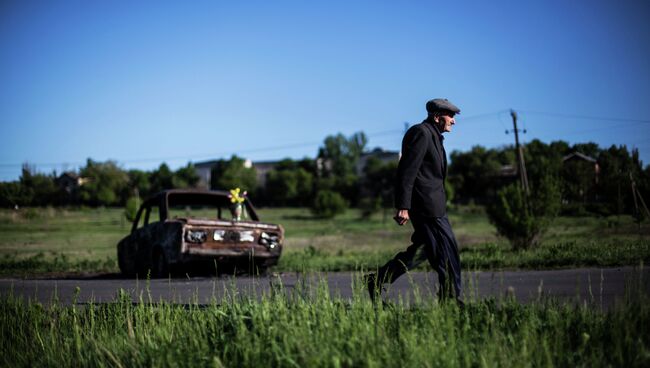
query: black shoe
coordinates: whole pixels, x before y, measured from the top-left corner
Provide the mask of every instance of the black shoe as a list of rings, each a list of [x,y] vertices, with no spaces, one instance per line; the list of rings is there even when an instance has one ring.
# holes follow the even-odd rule
[[[465,309],[465,304],[460,298],[456,298],[456,303],[459,309],[462,311]]]
[[[369,294],[371,300],[374,304],[376,301],[377,297],[381,295],[381,288],[377,283],[377,281],[376,274],[372,273],[363,276],[364,283],[366,284]]]

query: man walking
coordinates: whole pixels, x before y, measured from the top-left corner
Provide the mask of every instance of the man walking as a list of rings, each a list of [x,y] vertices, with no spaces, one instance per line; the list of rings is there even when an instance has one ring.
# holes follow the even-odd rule
[[[414,231],[411,238],[412,244],[404,251],[399,253],[378,270],[377,274],[368,274],[365,278],[373,303],[380,294],[384,283],[391,283],[407,271],[413,269],[426,259],[437,273],[440,286],[438,296],[440,301],[453,296],[458,304],[462,306],[461,295],[461,271],[457,243],[446,214],[446,198],[444,186],[447,166],[446,154],[443,145],[443,133],[450,132],[455,122],[454,115],[460,113],[460,109],[446,99],[434,99],[427,102],[426,107],[429,116],[423,122],[412,127],[405,134],[402,144],[402,155],[398,165],[395,187],[395,205],[397,212],[394,219],[401,226],[411,221]]]

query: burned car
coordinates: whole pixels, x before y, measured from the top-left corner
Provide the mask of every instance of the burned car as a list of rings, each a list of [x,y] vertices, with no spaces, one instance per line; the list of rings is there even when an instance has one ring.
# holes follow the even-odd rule
[[[119,268],[124,275],[131,276],[135,275],[157,277],[166,277],[171,271],[186,269],[188,265],[204,266],[219,271],[219,266],[251,273],[263,273],[268,267],[276,264],[281,254],[284,237],[284,229],[279,225],[261,222],[251,202],[242,196],[239,203],[233,203],[232,197],[227,191],[166,190],[155,195],[143,202],[138,211],[133,223],[131,233],[120,241],[117,246]]]

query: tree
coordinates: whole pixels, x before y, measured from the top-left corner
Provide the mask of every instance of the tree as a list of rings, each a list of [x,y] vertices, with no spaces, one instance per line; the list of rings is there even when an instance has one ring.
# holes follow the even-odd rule
[[[6,207],[13,208],[17,205],[22,205],[23,203],[21,192],[21,187],[20,182],[14,181],[12,182],[0,182],[0,207]]]
[[[80,176],[89,180],[80,188],[80,196],[83,202],[92,205],[105,205],[107,206],[119,204],[123,204],[126,198],[121,198],[119,194],[129,192],[127,191],[129,179],[127,173],[120,168],[115,161],[98,162],[88,159],[85,167],[81,168],[80,172]]]
[[[131,197],[126,201],[124,213],[125,217],[128,221],[132,223],[135,219],[137,215],[137,212],[141,203],[141,202],[138,196],[133,196],[135,197]]]
[[[311,210],[316,216],[328,219],[335,217],[336,215],[344,213],[348,205],[347,201],[338,193],[327,190],[322,190],[317,193]]]
[[[298,181],[293,170],[272,170],[267,173],[266,184],[266,195],[270,204],[277,206],[285,206],[290,205],[297,195],[297,191]]]
[[[546,144],[535,138],[525,146],[525,161],[529,183],[538,183],[548,176],[551,176],[556,179],[560,177],[563,163],[562,159],[569,151],[569,146],[566,142],[560,141],[555,141],[550,144]]]
[[[18,200],[22,205],[33,206],[42,206],[60,203],[61,196],[55,181],[56,174],[48,175],[35,172],[34,168],[30,167],[28,164],[24,164],[22,170],[21,176],[19,180],[20,184],[20,188]]]
[[[507,149],[498,150],[494,149],[487,149],[478,145],[471,148],[469,152],[452,151],[451,160],[448,171],[449,180],[455,190],[455,194],[460,200],[465,201],[474,200],[480,202],[486,202],[490,198],[494,197],[496,192],[500,185],[499,175],[501,168],[505,165],[514,165],[515,160],[514,151]]]
[[[598,176],[596,163],[578,157],[574,157],[563,162],[561,170],[563,209],[563,214],[586,214],[589,207],[592,211],[597,198],[597,180]],[[596,159],[601,151],[597,144],[590,142],[574,144],[565,154],[578,153]]]
[[[313,174],[292,160],[286,159],[279,163],[275,168],[267,173],[266,182],[266,193],[267,200],[270,204],[278,206],[311,206],[313,189]]]
[[[564,201],[568,204],[575,204],[584,210],[584,206],[590,197],[595,193],[596,175],[594,163],[582,161],[582,160],[575,159],[564,162],[561,173],[562,181],[562,196]]]
[[[487,212],[490,222],[495,225],[498,233],[508,239],[515,250],[531,248],[538,245],[542,235],[559,212],[561,201],[560,189],[556,179],[550,175],[542,179],[537,185],[533,184],[531,188],[531,195],[526,196],[519,182],[511,184],[499,190],[496,201],[487,207]]]
[[[255,169],[251,166],[247,166],[245,160],[234,155],[233,155],[230,160],[219,160],[213,168],[211,172],[211,188],[214,189],[227,190],[237,188],[248,191],[249,194],[254,194],[257,189],[257,175]]]
[[[358,132],[347,138],[340,133],[334,136],[328,136],[324,141],[323,145],[319,150],[318,157],[320,165],[319,170],[319,176],[317,184],[317,189],[327,190],[331,190],[339,193],[351,203],[356,204],[358,197],[359,190],[358,185],[358,176],[356,170],[356,166],[361,155],[364,151],[367,143],[367,136],[362,132]]]
[[[363,216],[367,217],[381,209],[393,208],[394,187],[395,175],[398,163],[398,161],[384,162],[377,158],[372,157],[368,159],[364,168],[364,179],[362,183],[362,188],[361,193],[362,198],[360,204]]]
[[[150,186],[152,193],[156,193],[165,190],[174,188],[174,175],[166,163],[162,163],[158,168],[158,169],[153,171],[149,176],[150,180]]]
[[[151,173],[136,169],[132,169],[127,172],[128,180],[128,191],[126,194],[127,198],[137,194],[138,197],[146,198],[154,193],[151,189]]]
[[[173,176],[172,181],[174,188],[195,188],[199,181],[199,177],[193,164],[191,162],[175,171]]]
[[[612,145],[609,149],[602,151],[598,158],[600,169],[598,189],[601,199],[606,205],[610,213],[620,214],[625,213],[631,213],[634,207],[629,178],[630,174],[636,178],[642,177],[643,170],[639,159],[638,150],[633,150],[631,156],[625,145],[619,146]]]

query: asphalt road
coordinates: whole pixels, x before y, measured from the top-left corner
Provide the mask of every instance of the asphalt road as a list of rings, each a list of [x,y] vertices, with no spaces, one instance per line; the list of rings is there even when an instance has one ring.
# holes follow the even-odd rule
[[[315,294],[321,282],[326,281],[330,295],[337,298],[351,299],[356,291],[363,299],[368,297],[365,289],[360,289],[359,274],[342,272],[303,275],[295,273],[274,274],[266,277],[201,277],[146,280],[123,279],[118,275],[103,275],[83,278],[53,279],[0,279],[0,295],[12,295],[47,304],[56,301],[63,304],[105,303],[114,301],[120,289],[130,294],[134,301],[164,301],[182,304],[195,303],[201,304],[220,303],[233,296],[246,296],[258,298],[282,287],[287,293]],[[463,275],[464,298],[466,302],[492,297],[496,298],[513,297],[521,303],[528,303],[543,297],[549,297],[564,302],[586,304],[599,308],[608,309],[624,296],[626,285],[635,280],[641,280],[645,292],[650,293],[650,272],[649,268],[623,267],[619,268],[530,271],[468,272]],[[434,272],[416,272],[404,276],[388,288],[384,294],[385,300],[413,302],[417,298],[434,298],[437,281]]]

